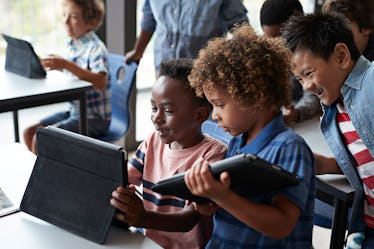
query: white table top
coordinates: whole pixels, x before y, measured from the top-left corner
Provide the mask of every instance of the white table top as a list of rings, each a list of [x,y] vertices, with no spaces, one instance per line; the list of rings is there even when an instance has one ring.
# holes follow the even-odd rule
[[[151,240],[138,232],[111,226],[106,242],[102,245],[98,244],[80,237],[67,231],[55,226],[22,212],[20,212],[0,218],[0,248],[31,249],[94,249],[98,248],[139,249],[159,249],[161,247]]]
[[[329,147],[324,138],[320,129],[320,116],[316,116],[312,118],[296,124],[292,127],[297,133],[303,137],[308,144],[312,151],[324,155],[328,156],[332,156],[332,153]]]
[[[5,70],[2,63],[0,61],[0,101],[3,100],[25,97],[49,93],[84,87],[93,87],[89,82],[83,81],[56,70],[48,71],[46,78],[42,79],[31,79],[9,72]]]
[[[110,248],[132,248],[157,249],[161,247],[151,240],[138,232],[120,228],[113,226],[109,232],[105,244],[101,245],[85,239],[67,231],[34,217],[23,212],[18,212],[0,218],[0,248],[35,249],[72,249],[77,248],[81,249]],[[19,206],[36,158],[35,155],[28,151],[24,145],[17,143],[5,146],[0,146],[0,156],[1,160],[0,167],[0,186],[15,205]]]
[[[19,207],[22,199],[23,194],[26,188],[36,157],[34,154],[27,150],[25,146],[18,143],[13,144],[4,146],[0,146],[0,156],[1,160],[0,167],[0,187],[2,190],[16,207]]]

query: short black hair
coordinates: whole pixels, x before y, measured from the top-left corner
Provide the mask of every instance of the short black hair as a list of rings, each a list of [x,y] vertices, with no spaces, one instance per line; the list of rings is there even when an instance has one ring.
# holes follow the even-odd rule
[[[189,86],[189,82],[188,77],[192,69],[193,61],[192,59],[185,58],[181,58],[179,59],[172,59],[164,61],[161,62],[159,76],[167,76],[174,79],[180,80],[184,82],[186,86]]]
[[[197,105],[200,106],[208,106],[211,110],[211,105],[208,101],[205,96],[200,97],[196,95],[195,91],[190,85],[190,83],[188,77],[191,72],[193,65],[193,59],[185,58],[179,58],[177,59],[172,59],[164,61],[161,62],[160,67],[159,77],[164,76],[172,78],[183,82],[186,89],[191,91],[195,97]]]
[[[293,52],[300,51],[308,51],[322,58],[327,61],[333,52],[337,43],[344,43],[348,48],[352,59],[356,61],[361,54],[355,44],[353,34],[346,18],[342,14],[334,13],[315,13],[317,14],[312,14],[293,16],[286,22],[282,30],[282,37],[285,38],[287,47]]]
[[[272,25],[281,24],[288,20],[291,16],[295,14],[299,14],[303,13],[303,8],[299,0],[266,0],[263,4],[260,11],[260,19],[261,25]]]

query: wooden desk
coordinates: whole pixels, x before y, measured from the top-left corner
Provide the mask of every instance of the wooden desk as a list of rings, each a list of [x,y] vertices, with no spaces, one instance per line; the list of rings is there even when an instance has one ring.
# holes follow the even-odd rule
[[[33,248],[42,249],[67,249],[65,248],[78,249],[115,248],[122,249],[130,248],[151,249],[159,249],[161,247],[148,238],[137,232],[112,226],[104,245],[97,244],[39,219],[22,212],[18,212],[0,218],[0,248],[6,248],[29,249]],[[19,205],[35,162],[36,156],[27,150],[25,146],[18,143],[7,146],[0,146],[0,156],[1,160],[0,169],[0,186],[11,199],[15,205]]]
[[[13,117],[15,137],[15,141],[19,143],[19,137],[18,116],[17,111],[21,109],[61,102],[75,100],[79,100],[80,112],[80,132],[85,135],[87,131],[86,108],[86,99],[85,92],[93,87],[89,82],[73,78],[59,71],[48,71],[46,79],[31,79],[9,72],[4,69],[4,64],[0,62],[0,112],[4,112],[13,111]]]
[[[330,249],[337,249],[344,248],[345,234],[346,234],[348,215],[348,211],[353,201],[354,195],[354,191],[344,175],[329,174],[327,175],[320,175],[316,177],[316,198],[334,207],[334,214],[332,220],[331,232]],[[328,156],[332,156],[332,152],[325,141],[319,127],[319,116],[293,126],[294,130],[304,138],[313,151]]]

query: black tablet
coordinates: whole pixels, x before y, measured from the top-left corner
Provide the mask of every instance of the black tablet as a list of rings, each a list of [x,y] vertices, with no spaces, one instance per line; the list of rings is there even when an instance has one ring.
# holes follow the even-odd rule
[[[6,70],[20,75],[29,78],[44,78],[46,75],[46,73],[40,62],[39,58],[35,52],[31,44],[25,40],[19,39],[3,34],[2,35],[7,44],[5,67]]]
[[[269,192],[284,187],[294,186],[298,184],[299,180],[297,175],[289,172],[281,167],[270,163],[255,155],[251,154],[241,154],[236,156],[225,159],[215,162],[210,165],[210,169],[215,178],[219,177],[220,173],[226,171],[229,173],[231,181],[231,189],[241,195],[256,194]],[[172,195],[185,199],[201,203],[208,202],[208,199],[196,196],[190,192],[185,184],[184,179],[185,172],[183,172],[160,181],[152,187],[152,190],[161,194]]]
[[[36,161],[20,206],[22,211],[69,231],[82,237],[100,243],[104,243],[115,212],[115,207],[110,205],[111,193],[119,186],[127,186],[127,176],[126,165],[127,159],[126,152],[119,146],[54,127],[38,128],[36,136],[38,148],[38,153]]]

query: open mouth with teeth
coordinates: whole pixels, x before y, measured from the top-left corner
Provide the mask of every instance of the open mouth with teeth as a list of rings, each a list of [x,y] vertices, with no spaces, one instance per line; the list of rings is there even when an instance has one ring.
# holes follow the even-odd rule
[[[320,90],[316,91],[316,95],[319,97],[321,97],[321,96],[324,92],[324,90],[322,89],[318,89]]]

